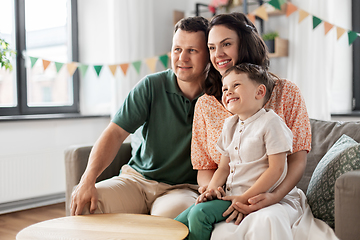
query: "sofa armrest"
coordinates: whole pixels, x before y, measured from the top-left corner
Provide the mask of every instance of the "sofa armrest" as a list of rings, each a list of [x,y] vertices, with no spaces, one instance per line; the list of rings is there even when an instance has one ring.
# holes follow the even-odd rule
[[[343,240],[354,240],[359,239],[360,233],[359,223],[360,219],[360,170],[354,170],[346,173],[342,175],[336,180],[335,187],[335,232],[338,237]]]
[[[65,150],[65,157],[66,191],[65,193],[66,197],[66,211],[67,217],[70,213],[70,209],[71,195],[74,188],[79,182],[86,168],[88,160],[92,147],[93,146],[72,146]],[[131,157],[131,143],[123,143],[118,153],[113,161],[102,173],[97,179],[96,182],[101,181],[112,177],[118,175],[122,166],[127,163]]]

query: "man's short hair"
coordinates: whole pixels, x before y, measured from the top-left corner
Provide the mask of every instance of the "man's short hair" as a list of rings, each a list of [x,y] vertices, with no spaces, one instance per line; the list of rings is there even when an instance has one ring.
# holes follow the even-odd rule
[[[208,20],[200,16],[196,16],[194,17],[190,17],[184,18],[178,21],[175,26],[174,28],[174,32],[175,34],[178,29],[189,32],[196,32],[200,31],[204,32],[206,38],[207,40],[207,30],[209,22]]]

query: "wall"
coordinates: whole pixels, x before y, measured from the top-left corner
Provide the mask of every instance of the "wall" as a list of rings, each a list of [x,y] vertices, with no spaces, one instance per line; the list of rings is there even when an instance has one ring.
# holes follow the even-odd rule
[[[45,120],[28,120],[6,121],[0,121],[0,131],[1,135],[0,142],[0,206],[5,203],[47,196],[54,194],[65,193],[64,150],[71,145],[84,144],[93,144],[110,121],[109,117],[99,117],[97,118],[63,119]]]

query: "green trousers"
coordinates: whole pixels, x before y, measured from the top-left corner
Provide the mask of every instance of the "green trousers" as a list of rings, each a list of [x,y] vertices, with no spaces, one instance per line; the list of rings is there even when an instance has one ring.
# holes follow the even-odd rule
[[[231,204],[231,201],[217,200],[213,200],[211,201],[205,202],[190,206],[190,207],[176,217],[175,220],[179,221],[186,225],[189,229],[189,234],[186,239],[191,240],[205,240],[210,239],[211,233],[213,229],[214,224],[225,220],[228,217],[223,217],[222,215],[228,208]]]

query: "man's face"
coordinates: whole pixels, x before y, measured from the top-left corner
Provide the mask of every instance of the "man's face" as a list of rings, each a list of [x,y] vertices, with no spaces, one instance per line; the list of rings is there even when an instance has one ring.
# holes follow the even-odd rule
[[[174,33],[173,40],[171,56],[172,67],[177,77],[178,81],[193,82],[203,82],[205,78],[205,69],[209,61],[209,56],[204,32],[199,31],[197,32],[189,32],[179,29]]]

